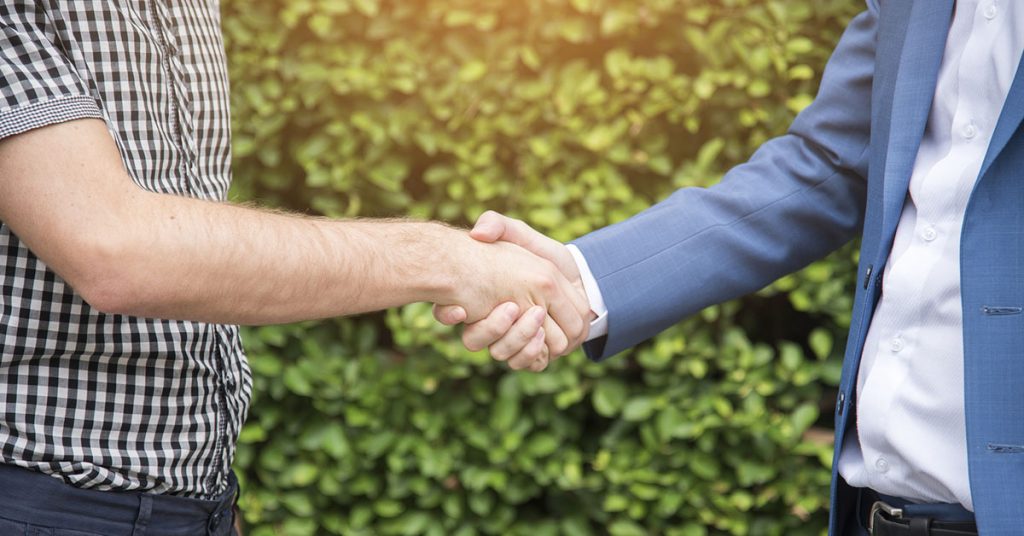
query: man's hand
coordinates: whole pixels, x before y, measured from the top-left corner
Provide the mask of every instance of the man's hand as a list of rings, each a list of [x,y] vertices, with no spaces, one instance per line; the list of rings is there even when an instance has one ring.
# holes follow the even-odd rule
[[[546,344],[542,350],[537,348],[536,335],[540,325],[528,314],[517,316],[514,310],[503,306],[495,309],[484,319],[476,321],[458,306],[435,306],[434,314],[438,321],[451,326],[469,320],[463,334],[463,341],[467,348],[474,350],[489,348],[493,357],[500,360],[507,359],[509,355],[516,355],[518,360],[546,361],[545,352],[553,359],[571,352],[585,340],[592,315],[587,304],[587,312],[584,318],[586,325],[582,331],[566,331],[564,325],[547,320],[544,325]],[[488,211],[479,218],[469,236],[482,242],[510,242],[550,261],[572,285],[580,296],[586,297],[578,268],[566,246],[534,230],[524,222],[504,216],[496,212]]]
[[[456,276],[451,295],[444,301],[459,305],[439,309],[454,311],[460,320],[467,320],[472,323],[465,341],[468,349],[477,350],[489,347],[493,356],[500,361],[507,361],[513,369],[530,368],[540,370],[546,367],[553,333],[557,345],[556,356],[586,336],[589,325],[589,305],[584,294],[566,278],[556,265],[509,241],[481,241],[461,233],[461,238],[452,240],[448,246],[451,265]]]

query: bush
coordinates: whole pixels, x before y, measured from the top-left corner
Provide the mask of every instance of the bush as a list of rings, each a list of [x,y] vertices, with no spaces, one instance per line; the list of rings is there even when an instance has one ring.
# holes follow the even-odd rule
[[[435,324],[425,303],[365,317],[245,330],[244,336],[255,378],[254,404],[240,440],[236,467],[244,483],[242,506],[253,534],[586,535],[822,534],[826,525],[833,403],[851,302],[854,249],[848,248],[754,295],[683,321],[650,342],[599,365],[575,353],[542,374],[510,373],[483,354],[464,351],[454,330]],[[335,217],[406,216],[468,224],[489,207],[522,218],[563,241],[626,218],[683,186],[711,184],[765,140],[781,133],[813,96],[822,67],[847,20],[864,5],[858,0],[287,0],[224,1],[224,27],[233,83],[236,197]]]

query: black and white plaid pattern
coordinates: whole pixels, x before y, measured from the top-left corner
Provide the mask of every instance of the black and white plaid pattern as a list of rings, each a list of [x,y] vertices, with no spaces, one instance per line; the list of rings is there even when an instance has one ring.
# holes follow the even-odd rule
[[[147,319],[97,313],[0,223],[0,461],[42,471],[80,487],[107,490],[139,490],[209,499],[223,490],[250,397],[251,377],[235,326]],[[84,118],[104,119],[133,180],[146,190],[216,200],[225,200],[231,176],[228,86],[217,1],[207,0],[4,0],[0,5],[0,139],[58,122]]]

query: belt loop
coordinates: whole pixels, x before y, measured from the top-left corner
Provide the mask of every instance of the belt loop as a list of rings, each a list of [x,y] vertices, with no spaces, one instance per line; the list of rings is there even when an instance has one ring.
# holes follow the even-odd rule
[[[909,536],[931,536],[931,518],[911,518],[909,525]]]
[[[225,510],[222,509],[223,505],[219,505],[216,510],[212,513],[208,519],[207,528],[207,536],[220,536],[225,533],[222,530],[225,519]],[[229,509],[226,513],[230,513]]]
[[[233,533],[231,526],[233,507],[238,497],[238,483],[233,471],[228,473],[227,482],[227,487],[215,508],[208,519],[207,528],[207,536],[220,536]]]
[[[152,511],[152,496],[147,493],[139,493],[140,503],[138,515],[135,522],[132,534],[132,536],[146,536],[148,525],[151,519]]]

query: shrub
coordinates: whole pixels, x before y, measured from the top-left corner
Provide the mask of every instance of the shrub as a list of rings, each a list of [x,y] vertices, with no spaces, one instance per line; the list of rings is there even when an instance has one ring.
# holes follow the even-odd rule
[[[597,365],[577,352],[540,374],[509,372],[483,354],[462,350],[456,332],[433,322],[426,303],[357,318],[248,329],[243,334],[256,380],[254,401],[235,462],[244,484],[242,504],[252,534],[611,535],[822,534],[827,516],[832,407],[851,302],[854,250],[848,247],[752,296],[703,311],[637,348]],[[768,138],[780,134],[811,99],[823,66],[845,23],[863,4],[858,0],[277,0],[225,0],[223,22],[233,84],[235,197],[330,216],[409,216],[469,224],[488,207],[519,217],[563,241],[626,218],[682,186],[711,184]]]

